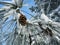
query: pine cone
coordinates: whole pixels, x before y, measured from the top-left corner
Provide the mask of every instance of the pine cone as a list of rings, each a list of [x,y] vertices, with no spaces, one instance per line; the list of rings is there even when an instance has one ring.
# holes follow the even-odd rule
[[[25,16],[22,14],[21,15],[19,18],[19,23],[24,26],[25,26],[27,22],[25,21],[27,20]]]

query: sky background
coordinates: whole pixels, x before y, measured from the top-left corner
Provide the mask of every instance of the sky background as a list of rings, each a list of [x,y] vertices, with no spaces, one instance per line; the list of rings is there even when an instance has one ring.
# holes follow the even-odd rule
[[[24,6],[20,9],[25,11],[25,12],[23,12],[28,19],[30,19],[32,17],[28,14],[26,14],[29,13],[33,15],[35,14],[29,10],[30,7],[34,5],[35,5],[34,2],[34,0],[24,0],[24,5],[26,6]],[[1,1],[13,1],[11,0],[0,0]],[[0,5],[1,8],[3,6],[1,5]],[[28,13],[24,13],[26,12],[27,12]]]

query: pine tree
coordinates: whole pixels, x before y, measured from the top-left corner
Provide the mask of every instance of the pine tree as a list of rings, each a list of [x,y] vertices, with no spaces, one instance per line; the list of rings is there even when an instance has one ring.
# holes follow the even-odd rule
[[[13,1],[13,3],[9,2],[6,2],[0,1],[0,4],[3,4],[4,6],[0,8],[0,45],[60,45],[60,23],[58,21],[57,22],[55,18],[53,21],[53,18],[55,17],[51,18],[53,16],[57,17],[58,16],[59,18],[58,14],[57,16],[54,15],[57,11],[58,13],[60,8],[58,3],[58,5],[56,5],[56,7],[51,6],[51,1],[52,3],[56,0],[50,1],[52,0],[46,1],[48,0],[33,0],[35,1],[35,5],[37,6],[32,6],[32,8],[30,8],[32,12],[34,12],[38,15],[33,16],[30,20],[27,20],[25,16],[24,17],[24,13],[23,15],[20,9],[21,7],[22,9],[23,4],[23,0],[11,0]],[[59,0],[55,1],[58,2],[59,2]],[[59,8],[56,8],[57,7]]]

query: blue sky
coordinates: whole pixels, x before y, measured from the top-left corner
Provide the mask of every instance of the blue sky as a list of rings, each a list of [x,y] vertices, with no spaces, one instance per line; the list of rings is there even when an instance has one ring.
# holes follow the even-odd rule
[[[28,13],[25,13],[24,13],[27,18],[30,19],[32,17],[28,14],[26,14],[29,13],[33,15],[35,14],[33,13],[29,10],[30,7],[34,5],[34,0],[24,0],[24,4],[27,4],[27,6],[24,6],[20,9],[25,11]],[[11,0],[1,0],[4,1],[13,1]],[[0,7],[2,6],[1,4]]]
[[[29,10],[30,7],[34,5],[34,0],[25,0],[24,3],[29,5],[27,6],[22,7],[22,11],[23,10],[33,15],[35,14],[33,13]],[[25,16],[30,19],[31,17],[29,14],[23,13],[27,15]]]

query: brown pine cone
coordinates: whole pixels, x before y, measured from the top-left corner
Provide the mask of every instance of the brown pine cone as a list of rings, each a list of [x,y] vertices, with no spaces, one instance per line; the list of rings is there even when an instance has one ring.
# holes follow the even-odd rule
[[[19,18],[19,23],[24,26],[25,26],[27,22],[26,23],[27,18],[22,14],[21,15]]]

